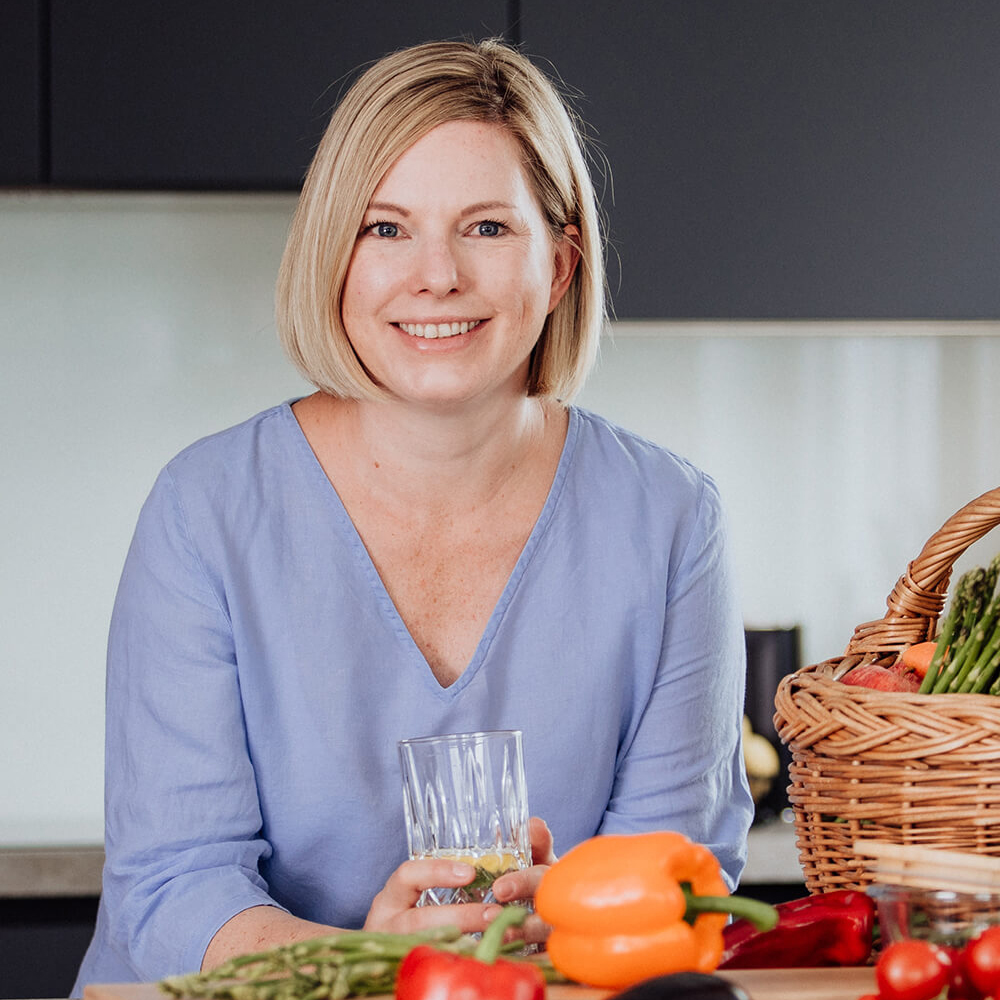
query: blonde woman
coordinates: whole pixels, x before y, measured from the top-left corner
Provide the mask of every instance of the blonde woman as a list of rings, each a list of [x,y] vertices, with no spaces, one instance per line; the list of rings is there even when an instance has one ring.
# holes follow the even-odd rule
[[[77,982],[147,980],[216,964],[234,954],[352,926],[405,932],[441,922],[478,932],[496,915],[497,905],[415,907],[422,888],[469,883],[475,870],[449,861],[407,861],[395,741],[431,733],[513,728],[523,730],[535,866],[496,880],[499,901],[530,897],[553,854],[597,833],[673,828],[713,848],[732,884],[741,871],[752,808],[739,752],[744,672],[742,623],[733,591],[721,506],[713,482],[688,462],[571,404],[596,356],[603,319],[603,254],[593,190],[572,118],[549,80],[516,50],[490,42],[427,44],[388,57],[365,72],[336,110],[307,178],[280,272],[276,309],[283,346],[317,391],[194,444],[166,465],[143,509],[122,578],[111,629],[108,674],[107,866],[97,931]],[[536,921],[526,935],[540,941],[546,930]]]

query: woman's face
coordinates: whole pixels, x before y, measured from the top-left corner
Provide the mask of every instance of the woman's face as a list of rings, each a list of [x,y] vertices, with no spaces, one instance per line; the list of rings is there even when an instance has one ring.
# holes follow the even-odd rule
[[[397,398],[426,405],[448,405],[476,399],[490,393],[524,393],[530,356],[546,317],[566,291],[578,257],[568,240],[553,241],[522,164],[520,144],[501,126],[475,122],[451,122],[436,127],[402,154],[382,179],[365,214],[343,290],[342,311],[344,325],[356,353],[374,379]]]

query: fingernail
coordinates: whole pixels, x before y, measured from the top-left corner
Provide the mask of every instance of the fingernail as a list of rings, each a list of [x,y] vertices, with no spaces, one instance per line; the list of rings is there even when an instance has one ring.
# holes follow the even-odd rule
[[[489,905],[483,912],[484,919],[487,923],[491,922],[499,916],[503,909],[501,906],[493,905]]]
[[[452,872],[455,877],[469,877],[473,871],[472,866],[461,862],[452,864]]]

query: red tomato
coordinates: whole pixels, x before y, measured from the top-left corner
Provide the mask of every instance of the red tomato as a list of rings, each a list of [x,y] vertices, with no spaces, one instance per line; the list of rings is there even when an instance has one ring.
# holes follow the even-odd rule
[[[951,963],[947,993],[947,1000],[984,1000],[984,995],[969,978],[965,949],[949,946],[942,946],[944,951],[948,954]]]
[[[876,979],[881,1000],[933,1000],[943,991],[949,980],[950,962],[948,955],[942,950],[929,942],[917,940],[905,940],[891,944],[881,952],[876,965]]]
[[[986,994],[993,994],[1000,986],[1000,926],[994,926],[986,929],[966,945],[964,958],[968,977],[977,988]]]

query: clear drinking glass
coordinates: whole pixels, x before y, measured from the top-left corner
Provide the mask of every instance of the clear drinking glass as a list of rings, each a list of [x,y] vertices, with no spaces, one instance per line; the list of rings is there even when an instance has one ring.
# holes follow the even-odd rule
[[[398,743],[403,781],[404,805],[410,859],[445,858],[464,861],[477,867],[476,879],[468,886],[457,888],[437,888],[424,890],[418,905],[493,901],[492,884],[495,878],[508,871],[530,867],[531,855],[528,825],[529,818],[520,730],[441,735],[403,740]]]

